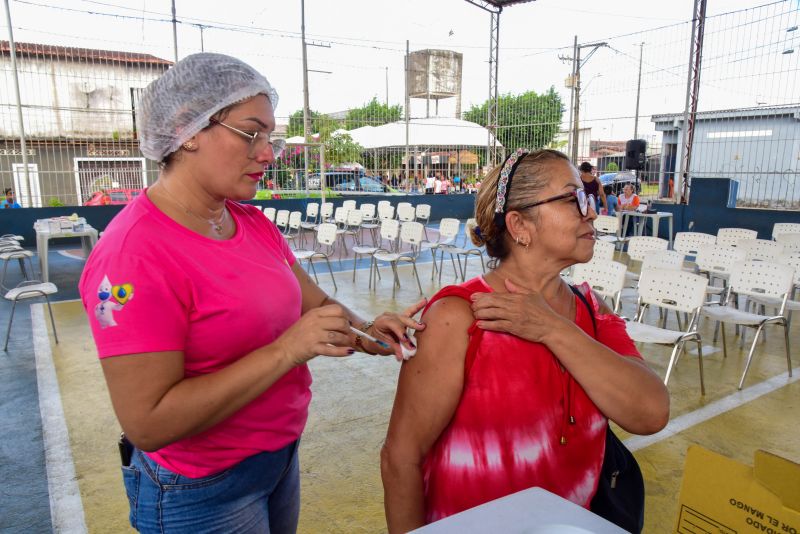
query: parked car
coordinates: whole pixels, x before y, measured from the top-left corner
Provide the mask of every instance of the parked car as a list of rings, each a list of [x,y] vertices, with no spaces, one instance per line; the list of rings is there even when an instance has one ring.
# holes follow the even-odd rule
[[[635,187],[637,194],[639,193],[640,185],[637,188],[637,183],[635,175],[629,171],[623,171],[621,172],[614,172],[601,174],[599,178],[603,186],[610,185],[613,193],[619,195],[622,191],[625,184],[630,183]]]
[[[336,184],[332,189],[336,191],[368,192],[373,193],[382,193],[387,191],[387,187],[374,178],[365,176],[361,176],[357,180],[353,179]]]
[[[92,195],[84,204],[86,206],[116,205],[123,205],[129,203],[143,192],[143,189],[106,189],[104,193],[108,196],[105,200],[103,191],[94,192]]]

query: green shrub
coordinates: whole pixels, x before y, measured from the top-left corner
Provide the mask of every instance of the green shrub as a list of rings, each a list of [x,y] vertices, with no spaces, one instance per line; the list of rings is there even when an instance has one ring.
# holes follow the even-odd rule
[[[57,197],[53,197],[49,200],[48,205],[50,207],[61,207],[66,205]]]
[[[611,162],[607,165],[606,170],[608,172],[617,172],[619,171],[619,167],[616,162]]]

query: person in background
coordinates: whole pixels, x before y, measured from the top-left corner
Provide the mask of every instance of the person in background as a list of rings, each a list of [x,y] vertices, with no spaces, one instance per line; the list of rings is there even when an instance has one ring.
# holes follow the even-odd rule
[[[417,356],[403,363],[381,462],[388,532],[405,532],[536,485],[588,509],[594,495],[603,463],[608,418],[633,434],[651,434],[663,429],[669,418],[669,394],[661,379],[645,363],[625,329],[625,321],[614,314],[586,283],[573,290],[559,275],[564,268],[591,260],[594,246],[594,199],[586,194],[576,169],[562,153],[552,150],[525,151],[520,149],[488,175],[476,200],[475,215],[478,225],[471,235],[474,244],[485,247],[494,264],[489,272],[458,286],[445,287],[433,297],[423,313],[426,329],[418,335]]]
[[[597,214],[600,210],[600,203],[602,203],[602,209],[608,209],[605,191],[599,178],[593,174],[594,167],[588,162],[582,162],[579,168],[580,172],[580,178],[587,195],[591,195],[596,199],[597,203],[595,207]]]
[[[101,192],[101,205],[111,205],[112,201],[111,197],[108,193],[106,189],[102,189]]]
[[[455,192],[460,193],[461,191],[461,179],[460,177],[457,173],[453,178],[453,184]]]
[[[618,198],[618,209],[621,211],[634,211],[640,206],[640,200],[638,196],[634,191],[634,186],[630,183],[626,183],[623,188],[623,193]]]
[[[442,190],[442,181],[441,176],[437,173],[434,179],[434,194],[441,194]]]
[[[400,313],[385,313],[369,321],[326,294],[300,266],[279,230],[254,206],[239,203],[254,197],[265,170],[279,157],[286,144],[273,136],[278,95],[264,76],[240,60],[221,54],[199,53],[180,60],[144,90],[136,113],[141,153],[161,166],[158,180],[114,217],[87,261],[79,285],[115,413],[128,441],[121,440],[123,480],[129,501],[131,525],[141,532],[258,532],[293,533],[297,529],[300,501],[298,446],[308,415],[312,379],[306,362],[317,357],[340,357],[359,352],[402,355],[401,346],[413,350],[405,330],[424,328],[411,318],[424,304],[424,300]],[[381,341],[382,345],[353,334],[351,325]]]
[[[618,204],[618,197],[613,192],[613,187],[610,185],[605,185],[603,188],[605,195],[606,199],[606,203],[607,209],[605,214],[612,216],[616,215],[617,208]]]
[[[16,202],[12,188],[6,188],[4,192],[5,197],[0,201],[0,209],[15,208],[21,208],[20,204]]]
[[[432,172],[425,178],[425,194],[434,194],[435,183],[437,178]]]

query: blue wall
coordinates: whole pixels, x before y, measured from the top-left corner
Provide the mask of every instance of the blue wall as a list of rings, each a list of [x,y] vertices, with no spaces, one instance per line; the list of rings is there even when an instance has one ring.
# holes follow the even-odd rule
[[[35,233],[33,229],[34,222],[38,219],[69,215],[76,213],[87,220],[89,224],[100,231],[104,230],[108,224],[125,206],[92,206],[48,208],[28,208],[0,210],[0,235],[8,233],[24,236],[26,246],[36,246]],[[331,199],[335,206],[340,206],[345,199],[355,199],[358,203],[371,202],[376,204],[380,200],[389,200],[395,205],[399,202],[410,202],[413,206],[422,203],[431,205],[431,221],[447,217],[463,219],[473,216],[475,195],[459,194],[461,195],[406,195],[398,196],[368,195]],[[280,200],[262,200],[246,202],[264,207],[269,206],[281,209],[304,211],[308,203],[319,202],[319,199],[284,199]]]

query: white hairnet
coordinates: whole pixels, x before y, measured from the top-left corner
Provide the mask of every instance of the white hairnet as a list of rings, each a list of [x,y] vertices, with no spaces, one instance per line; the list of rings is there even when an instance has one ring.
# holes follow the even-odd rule
[[[271,102],[273,109],[278,105],[278,95],[266,78],[250,66],[234,57],[213,53],[198,53],[186,57],[178,62],[160,77],[148,85],[141,97],[137,116],[140,150],[147,158],[160,162],[168,155],[176,151],[184,143],[209,124],[209,118],[225,107],[259,94],[265,94]]]

